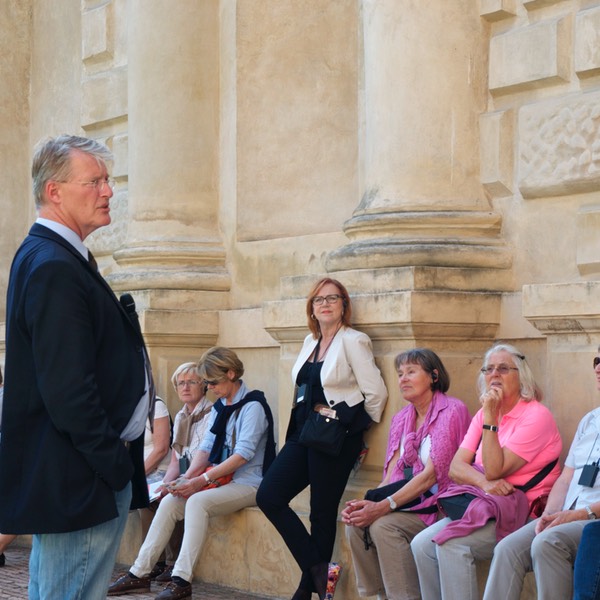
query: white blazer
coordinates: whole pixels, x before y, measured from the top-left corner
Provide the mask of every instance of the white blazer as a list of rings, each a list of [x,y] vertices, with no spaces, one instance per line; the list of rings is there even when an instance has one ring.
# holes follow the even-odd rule
[[[364,400],[366,411],[373,421],[380,422],[388,395],[386,387],[374,359],[371,340],[367,335],[352,328],[342,327],[333,340],[325,356],[321,371],[321,382],[327,402],[332,407],[344,401],[350,406],[354,406]],[[318,340],[311,333],[305,338],[303,346],[292,370],[292,379],[295,385],[298,373],[317,345]]]

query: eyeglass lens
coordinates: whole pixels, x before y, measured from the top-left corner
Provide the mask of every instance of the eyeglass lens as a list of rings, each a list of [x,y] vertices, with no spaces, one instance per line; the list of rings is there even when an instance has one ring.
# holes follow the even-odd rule
[[[340,295],[336,294],[330,294],[332,295],[322,296],[317,296],[313,298],[313,304],[320,305],[324,303],[325,302],[327,302],[327,304],[333,304],[337,302],[341,297]]]

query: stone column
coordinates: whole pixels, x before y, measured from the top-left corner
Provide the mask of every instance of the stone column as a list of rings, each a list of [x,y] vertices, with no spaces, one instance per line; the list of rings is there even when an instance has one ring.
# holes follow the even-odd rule
[[[364,96],[361,143],[362,181],[362,200],[343,229],[352,242],[330,254],[327,265],[328,271],[353,269],[423,265],[479,268],[507,268],[511,259],[499,238],[501,219],[489,209],[480,179],[479,158],[479,116],[485,110],[487,97],[486,74],[487,39],[476,3],[469,0],[435,0],[423,3],[399,2],[395,0],[362,0]]]
[[[130,0],[128,20],[129,190],[129,223],[125,247],[115,253],[115,259],[124,270],[113,277],[113,284],[130,289],[167,288],[220,291],[228,288],[228,279],[224,269],[224,249],[218,236],[219,76],[219,2],[215,0],[201,2],[182,0],[175,11],[168,0]]]
[[[167,395],[174,408],[179,406],[168,377],[180,362],[198,359],[203,349],[216,343],[218,332],[218,311],[227,305],[230,279],[225,267],[225,251],[219,236],[219,71],[219,0],[180,0],[175,10],[170,0],[129,0],[127,20],[128,138],[127,166],[128,220],[124,246],[113,254],[118,267],[106,277],[116,290],[133,292],[159,384],[159,393]]]

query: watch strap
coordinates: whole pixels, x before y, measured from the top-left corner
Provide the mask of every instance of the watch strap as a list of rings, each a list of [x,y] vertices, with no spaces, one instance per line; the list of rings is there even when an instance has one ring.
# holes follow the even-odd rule
[[[499,431],[499,427],[497,425],[493,425],[483,424],[483,428],[484,430],[488,430],[493,432],[497,432]]]

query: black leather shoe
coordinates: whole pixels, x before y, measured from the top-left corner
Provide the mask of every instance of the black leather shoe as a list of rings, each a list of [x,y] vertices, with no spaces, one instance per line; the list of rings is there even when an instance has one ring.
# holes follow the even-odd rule
[[[184,598],[191,598],[192,594],[192,587],[191,582],[183,586],[179,585],[174,582],[170,582],[167,586],[162,592],[155,597],[155,600],[178,600]]]
[[[167,567],[166,563],[162,562],[162,563],[157,562],[154,566],[152,570],[148,575],[151,580],[154,580],[165,571]]]
[[[2,554],[0,554],[0,567],[6,566],[5,565],[5,556],[2,552]]]
[[[167,565],[164,571],[153,580],[160,583],[167,583],[171,582],[172,578],[173,565]]]
[[[137,591],[143,591],[150,592],[151,582],[149,576],[137,578],[130,575],[130,573],[126,573],[109,586],[107,594],[109,596],[113,596],[122,595]]]

